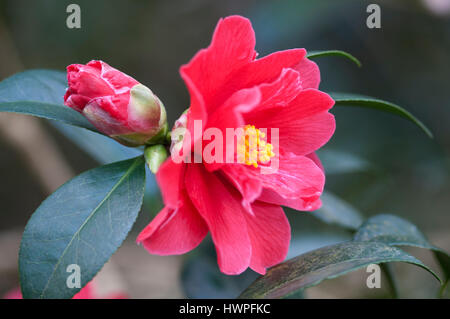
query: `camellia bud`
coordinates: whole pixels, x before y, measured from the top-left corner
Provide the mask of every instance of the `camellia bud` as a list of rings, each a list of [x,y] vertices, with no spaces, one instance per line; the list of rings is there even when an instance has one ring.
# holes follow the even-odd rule
[[[64,98],[64,104],[81,113],[101,132],[128,146],[134,146],[156,144],[163,141],[166,137],[168,129],[166,113],[164,106],[157,96],[148,88],[129,76],[101,61],[91,61],[86,65],[76,64],[68,66],[68,88]]]
[[[150,169],[152,173],[156,174],[159,168],[163,162],[167,159],[168,155],[168,153],[166,149],[163,145],[159,144],[158,145],[154,145],[150,146],[145,149],[144,154],[146,162]]]

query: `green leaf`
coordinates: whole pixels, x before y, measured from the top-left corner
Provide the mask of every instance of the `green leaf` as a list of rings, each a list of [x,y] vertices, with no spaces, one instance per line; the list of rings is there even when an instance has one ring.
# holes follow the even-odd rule
[[[322,207],[318,210],[311,213],[311,215],[319,219],[328,224],[336,225],[342,227],[353,230],[355,230],[363,223],[363,218],[358,211],[349,204],[343,200],[333,194],[329,192],[323,192],[321,197],[322,203]]]
[[[0,112],[9,112],[25,114],[53,120],[61,121],[68,124],[85,128],[97,132],[94,126],[84,117],[79,113],[63,105],[63,99],[67,85],[66,74],[63,72],[47,70],[31,70],[16,74],[0,82]]]
[[[409,120],[414,123],[419,127],[431,138],[433,138],[432,132],[419,120],[409,112],[401,107],[393,103],[370,97],[359,95],[343,93],[332,93],[331,96],[335,101],[335,106],[352,106],[372,108],[375,109],[394,114]]]
[[[354,237],[354,241],[364,241],[381,242],[391,246],[413,246],[433,250],[437,259],[441,266],[445,274],[446,281],[448,281],[450,277],[450,256],[443,250],[429,243],[425,237],[415,225],[408,221],[397,216],[386,214],[381,214],[370,218],[359,228]]]
[[[318,57],[329,56],[339,56],[344,57],[355,63],[358,67],[361,67],[361,63],[357,58],[350,54],[344,51],[338,50],[329,50],[325,51],[312,51],[308,52],[307,57],[310,59],[314,59]]]
[[[265,276],[260,277],[241,294],[240,298],[284,298],[294,294],[303,289],[317,285],[324,280],[338,277],[347,273],[367,266],[370,264],[377,264],[391,262],[404,262],[416,265],[423,268],[428,271],[440,281],[439,277],[419,260],[403,251],[397,248],[393,247],[377,242],[347,242],[321,248],[307,253],[289,260],[270,269]]]
[[[83,286],[91,280],[123,242],[135,221],[143,200],[145,177],[145,166],[143,156],[136,158],[99,167],[88,171],[74,178],[62,186],[42,203],[31,217],[24,231],[19,254],[19,268],[22,291],[24,298],[70,298],[81,289],[67,287],[66,280],[70,274],[67,270],[68,265],[77,264],[81,270],[81,282]]]

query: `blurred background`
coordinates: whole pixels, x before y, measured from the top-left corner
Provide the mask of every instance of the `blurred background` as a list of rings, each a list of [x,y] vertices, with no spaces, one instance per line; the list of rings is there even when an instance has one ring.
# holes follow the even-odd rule
[[[328,174],[326,189],[366,217],[381,213],[397,214],[415,223],[434,244],[450,251],[450,174],[449,163],[450,139],[450,0],[397,0],[393,1],[323,0],[252,1],[248,0],[214,1],[202,0],[172,1],[0,0],[0,80],[22,70],[38,68],[64,70],[67,65],[100,59],[127,73],[152,89],[165,104],[171,125],[189,104],[189,96],[178,72],[180,65],[187,63],[198,50],[207,46],[218,19],[231,14],[239,14],[250,18],[256,33],[256,49],[262,57],[274,51],[298,47],[314,50],[338,49],[350,52],[362,61],[362,69],[336,56],[317,59],[322,75],[321,90],[328,92],[354,92],[398,103],[417,116],[433,131],[435,138],[430,139],[411,123],[392,115],[365,109],[340,107],[333,109],[337,123],[336,133],[320,154]],[[97,165],[133,156],[135,152],[92,133],[20,115],[0,114],[0,296],[18,285],[17,254],[21,235],[28,219],[43,199],[68,179]],[[257,276],[251,270],[238,277],[227,277],[218,272],[214,252],[209,238],[195,251],[184,256],[159,257],[150,255],[135,243],[136,236],[163,205],[151,175],[145,205],[131,235],[99,276],[99,289],[120,290],[135,298],[220,297],[235,297]],[[320,222],[306,213],[286,211],[293,225],[293,238],[290,257],[309,250],[351,238],[347,231]],[[358,271],[307,290],[306,296],[312,298],[341,298],[390,297],[386,289],[368,289],[365,284],[367,273]],[[401,296],[414,298],[435,297],[438,285],[428,273],[409,265],[395,265]],[[369,29],[366,25],[368,3],[375,3],[381,6],[381,29]],[[71,2],[81,6],[81,29],[68,29],[66,8]],[[437,270],[429,252],[416,249],[410,251]]]

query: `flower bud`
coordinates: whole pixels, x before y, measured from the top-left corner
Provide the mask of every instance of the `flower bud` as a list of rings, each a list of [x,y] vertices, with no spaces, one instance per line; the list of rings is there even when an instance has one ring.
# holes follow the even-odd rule
[[[147,144],[155,144],[165,139],[168,130],[166,112],[164,106],[157,96],[148,88],[129,76],[101,61],[91,61],[86,65],[76,64],[68,66],[68,88],[64,98],[64,104],[81,113],[101,132],[128,146],[137,146]]]
[[[159,144],[158,145],[154,145],[150,146],[145,149],[144,154],[146,162],[150,169],[152,173],[156,174],[159,168],[163,162],[167,159],[168,155],[168,153],[166,149],[163,145]]]

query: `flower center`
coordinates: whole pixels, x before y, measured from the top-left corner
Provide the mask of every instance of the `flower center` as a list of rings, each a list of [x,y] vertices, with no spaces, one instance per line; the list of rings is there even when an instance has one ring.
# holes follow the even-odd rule
[[[275,156],[272,144],[266,142],[264,139],[266,137],[265,133],[256,128],[252,125],[245,125],[243,129],[244,129],[244,133],[239,140],[237,147],[237,154],[238,162],[253,166],[256,168],[258,167],[258,163],[263,164],[269,162],[271,158]]]

